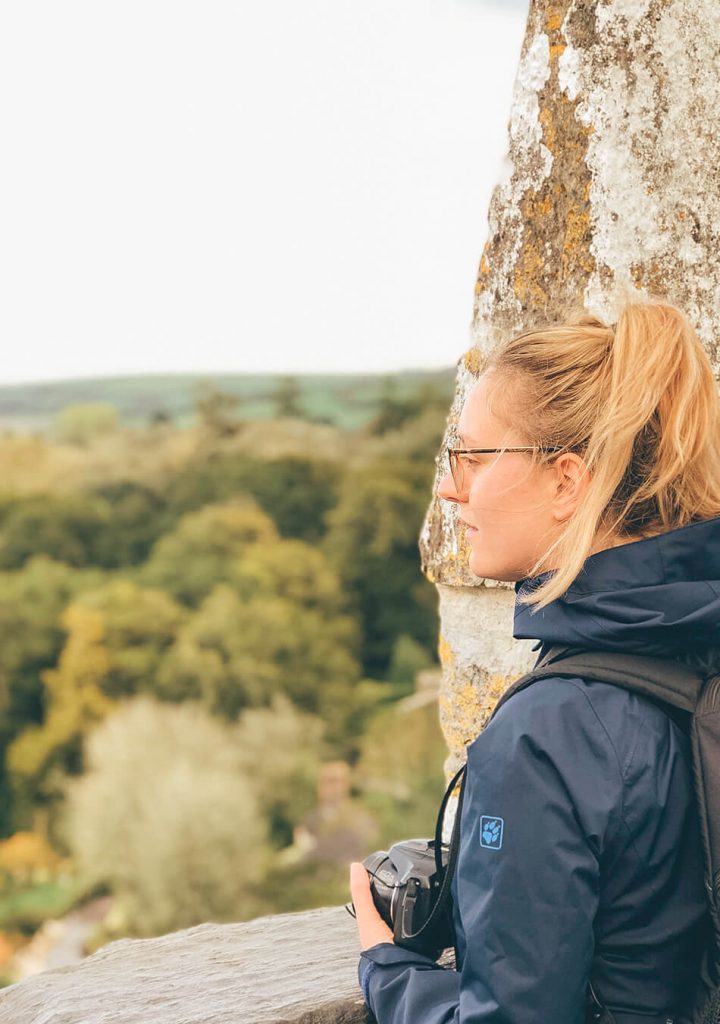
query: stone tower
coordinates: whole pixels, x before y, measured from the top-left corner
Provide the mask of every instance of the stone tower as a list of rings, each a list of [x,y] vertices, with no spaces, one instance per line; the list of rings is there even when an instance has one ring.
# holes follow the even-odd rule
[[[682,308],[698,331],[717,370],[719,356],[717,334],[720,323],[720,7],[716,0],[532,0],[509,119],[509,157],[506,176],[495,188],[489,212],[489,229],[478,272],[470,351],[461,359],[446,441],[451,440],[462,402],[490,347],[499,338],[560,317],[568,306],[582,302],[589,311],[611,320],[623,296],[661,295]],[[439,589],[441,625],[440,652],[444,677],[440,700],[441,720],[450,751],[447,767],[450,772],[463,760],[465,743],[478,733],[501,690],[529,666],[531,642],[512,640],[513,587],[480,580],[468,573],[466,542],[456,527],[455,508],[436,500],[428,511],[421,539],[423,570]]]

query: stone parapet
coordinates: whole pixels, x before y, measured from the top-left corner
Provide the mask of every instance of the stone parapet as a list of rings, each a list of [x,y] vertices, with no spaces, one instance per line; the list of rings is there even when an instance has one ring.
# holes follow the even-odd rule
[[[224,925],[206,924],[158,938],[116,941],[76,965],[43,973],[0,991],[0,1021],[4,1024],[372,1024],[357,982],[359,948],[356,925],[344,907],[260,918],[246,923]]]

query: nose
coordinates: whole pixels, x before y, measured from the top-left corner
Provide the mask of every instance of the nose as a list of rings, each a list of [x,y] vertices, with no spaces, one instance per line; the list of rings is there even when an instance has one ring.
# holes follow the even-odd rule
[[[439,483],[436,492],[439,497],[445,500],[458,503],[462,501],[455,487],[454,481],[451,473],[447,472],[442,478]]]

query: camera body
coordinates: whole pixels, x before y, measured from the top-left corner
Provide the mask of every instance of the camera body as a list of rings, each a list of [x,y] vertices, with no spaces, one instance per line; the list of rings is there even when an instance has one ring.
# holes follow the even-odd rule
[[[374,903],[380,915],[393,931],[395,943],[436,960],[443,950],[455,945],[455,934],[452,919],[452,905],[447,886],[443,888],[443,879],[448,862],[449,846],[441,843],[438,850],[435,840],[413,839],[397,843],[387,851],[376,851],[362,862],[369,876]]]

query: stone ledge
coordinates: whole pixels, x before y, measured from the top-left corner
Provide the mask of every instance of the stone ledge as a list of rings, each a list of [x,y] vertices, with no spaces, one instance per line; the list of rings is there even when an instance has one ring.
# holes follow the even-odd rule
[[[342,906],[294,914],[263,917],[247,923],[225,925],[207,924],[157,938],[116,941],[74,966],[47,971],[0,991],[0,1021],[4,1024],[371,1024],[372,1018],[364,1003],[357,981],[359,947],[355,923]]]

